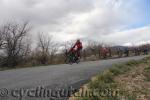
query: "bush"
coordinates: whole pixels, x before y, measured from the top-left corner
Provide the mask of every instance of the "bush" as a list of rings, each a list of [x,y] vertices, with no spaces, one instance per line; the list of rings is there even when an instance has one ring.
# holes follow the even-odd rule
[[[126,65],[129,66],[137,65],[138,63],[138,61],[132,60],[128,62],[127,61]]]
[[[146,82],[147,81],[150,81],[150,67],[148,67],[144,69],[144,73],[143,73],[145,77]]]
[[[105,71],[98,76],[95,80],[90,82],[88,86],[90,89],[98,89],[103,91],[107,89],[111,89],[115,87],[116,87],[116,85],[113,79],[113,73],[112,73],[108,70],[106,71]]]
[[[122,65],[114,65],[111,69],[110,67],[110,72],[111,72],[115,75],[123,74],[124,73],[131,69],[131,67],[130,66]]]

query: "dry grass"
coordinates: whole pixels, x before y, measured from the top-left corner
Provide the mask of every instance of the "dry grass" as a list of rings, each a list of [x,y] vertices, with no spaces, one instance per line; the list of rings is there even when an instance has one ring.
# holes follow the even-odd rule
[[[96,89],[101,90],[103,90],[108,89],[113,90],[112,93],[114,95],[108,96],[109,95],[103,96],[98,94],[98,92],[95,92],[93,93],[97,95],[92,96],[74,97],[73,97],[68,100],[150,100],[150,58],[144,58],[143,60],[137,61],[131,61],[127,63],[120,65],[115,65],[111,68],[109,70],[105,71],[97,76],[93,78],[92,78],[91,82],[90,82],[82,87],[77,94],[79,94],[83,93],[83,90],[86,91],[90,92]]]
[[[144,64],[142,64],[140,65],[129,72],[125,74],[121,75],[118,75],[120,76],[114,78],[115,82],[117,82],[119,87],[123,90],[128,92],[129,93],[125,95],[135,96],[135,100],[150,100],[150,82],[145,80],[145,78],[146,78],[144,74],[145,74],[144,69],[147,68],[148,68],[148,66]],[[122,96],[121,99],[127,100],[130,99],[125,96]]]

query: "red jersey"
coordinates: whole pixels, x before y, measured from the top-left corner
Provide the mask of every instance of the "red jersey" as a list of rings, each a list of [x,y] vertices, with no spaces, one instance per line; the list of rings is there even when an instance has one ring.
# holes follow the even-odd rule
[[[82,49],[83,47],[82,48],[82,43],[80,42],[76,42],[76,45],[75,43],[74,48],[77,47],[77,49]]]

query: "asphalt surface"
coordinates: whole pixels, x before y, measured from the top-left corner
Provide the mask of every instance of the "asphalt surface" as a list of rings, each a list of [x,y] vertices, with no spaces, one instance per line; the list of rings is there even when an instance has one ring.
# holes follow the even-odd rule
[[[137,56],[135,57],[130,57],[115,59],[104,60],[96,61],[85,62],[81,62],[78,64],[69,65],[65,64],[48,66],[35,67],[31,68],[14,69],[12,70],[0,71],[0,100],[63,100],[67,99],[66,95],[72,94],[73,91],[77,89],[84,84],[88,82],[91,78],[99,73],[104,70],[110,68],[113,64],[117,64],[126,62],[132,60],[138,60],[143,58],[147,56]]]

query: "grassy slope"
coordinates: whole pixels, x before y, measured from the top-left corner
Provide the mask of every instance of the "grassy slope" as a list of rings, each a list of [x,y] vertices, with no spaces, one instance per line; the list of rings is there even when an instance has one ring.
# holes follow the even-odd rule
[[[108,70],[107,70],[95,77],[87,84],[80,89],[78,93],[77,93],[73,95],[76,95],[69,99],[72,100],[150,100],[150,57],[147,57],[142,60],[138,61],[135,61],[133,60],[124,64],[119,65],[115,65],[111,68]],[[81,95],[82,94],[84,95]],[[80,97],[77,97],[78,96]]]

